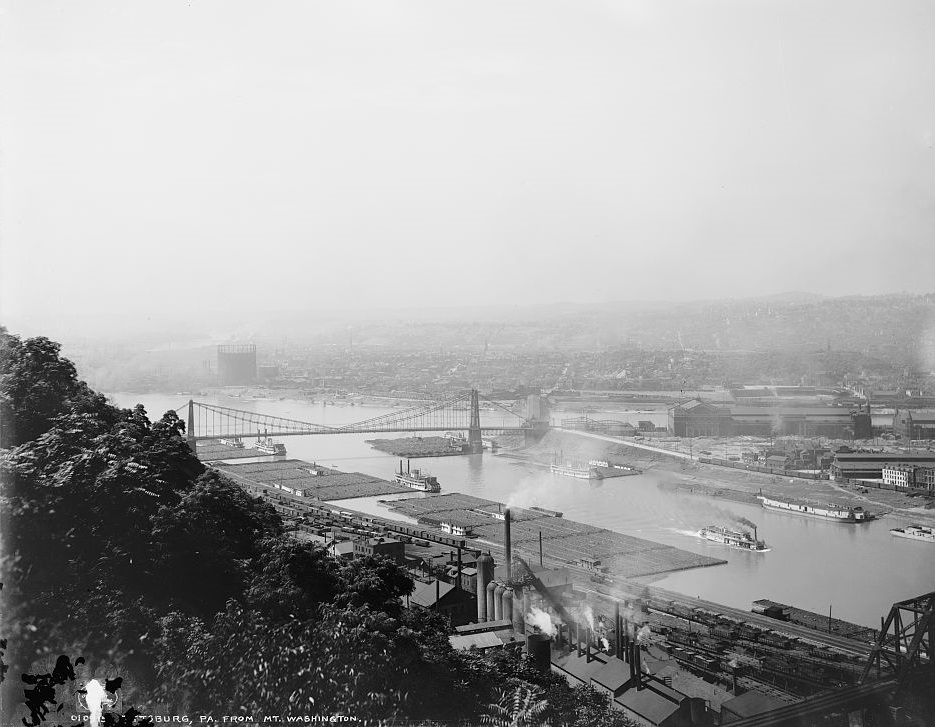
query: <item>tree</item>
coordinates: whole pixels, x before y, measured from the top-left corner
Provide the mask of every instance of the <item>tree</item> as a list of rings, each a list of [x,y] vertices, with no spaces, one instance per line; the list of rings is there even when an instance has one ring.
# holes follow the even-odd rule
[[[43,337],[22,340],[17,336],[8,334],[5,329],[0,329],[0,447],[13,447],[34,439],[47,430],[55,418],[65,413],[81,396],[90,396],[91,392],[78,378],[73,362],[59,356],[61,345]]]
[[[503,691],[498,702],[488,705],[487,711],[482,720],[484,724],[493,725],[497,727],[548,727],[550,723],[544,715],[548,707],[548,703],[540,698],[541,694],[536,690],[518,686],[511,692]]]

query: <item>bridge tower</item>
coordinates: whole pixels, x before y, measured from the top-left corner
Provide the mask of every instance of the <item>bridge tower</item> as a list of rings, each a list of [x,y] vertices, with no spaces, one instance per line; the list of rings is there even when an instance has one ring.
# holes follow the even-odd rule
[[[195,436],[194,415],[194,402],[190,399],[188,403],[188,412],[186,434],[187,442],[193,454],[197,454],[197,448]]]
[[[483,447],[480,422],[479,405],[479,398],[477,389],[471,389],[470,409],[471,413],[470,418],[470,423],[468,431],[468,441],[470,448],[472,454],[482,453]]]
[[[539,394],[531,394],[527,396],[526,405],[526,417],[528,422],[532,424],[532,428],[527,430],[525,436],[526,445],[531,445],[539,441],[549,429],[550,425],[550,418],[548,404],[548,400]]]

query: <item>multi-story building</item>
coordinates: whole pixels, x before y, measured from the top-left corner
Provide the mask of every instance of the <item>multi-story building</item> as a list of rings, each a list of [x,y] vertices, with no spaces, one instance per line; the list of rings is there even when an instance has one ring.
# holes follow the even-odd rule
[[[901,465],[884,466],[882,473],[884,484],[891,486],[897,489],[908,489],[915,486],[915,468],[911,466]]]
[[[405,559],[404,552],[405,547],[402,542],[393,538],[381,537],[362,538],[355,541],[353,551],[355,557],[365,557],[378,555],[382,555],[394,560],[397,564],[402,565]]]
[[[931,496],[935,496],[935,467],[917,467],[914,474],[915,480],[915,489],[923,491]]]

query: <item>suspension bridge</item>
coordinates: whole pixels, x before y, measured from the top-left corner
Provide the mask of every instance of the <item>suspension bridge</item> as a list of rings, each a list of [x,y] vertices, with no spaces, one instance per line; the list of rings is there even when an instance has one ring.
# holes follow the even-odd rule
[[[482,434],[515,432],[534,438],[540,436],[549,428],[548,416],[542,417],[538,400],[527,406],[527,417],[522,416],[499,403],[483,396],[475,389],[430,404],[413,407],[343,426],[329,426],[250,411],[191,401],[187,405],[187,439],[193,447],[197,441],[254,436],[260,434],[271,437],[372,433],[459,431],[467,431],[471,452],[482,452]],[[481,421],[480,403],[499,416],[499,422]]]

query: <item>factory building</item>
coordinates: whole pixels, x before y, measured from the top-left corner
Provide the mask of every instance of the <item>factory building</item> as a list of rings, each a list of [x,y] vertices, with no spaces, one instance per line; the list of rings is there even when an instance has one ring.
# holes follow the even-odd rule
[[[474,617],[473,609],[474,603],[467,593],[456,586],[436,579],[427,583],[416,581],[414,590],[408,599],[409,605],[435,611],[449,618],[453,626],[459,626],[469,623]]]
[[[238,345],[219,345],[217,351],[217,367],[220,386],[245,386],[257,384],[257,353],[255,344],[240,344]]]
[[[668,408],[668,432],[678,437],[691,437],[708,436],[712,437],[731,436],[733,429],[730,410],[726,407],[720,407],[698,399],[694,399]]]
[[[855,411],[840,407],[792,407],[764,406],[758,407],[744,406],[722,407],[697,399],[693,399],[668,408],[668,432],[674,436],[687,437],[719,437],[749,435],[783,435],[867,438],[871,436],[870,415],[861,409]]]
[[[893,433],[906,439],[919,440],[930,440],[935,439],[935,409],[911,409],[897,408],[893,416]]]
[[[353,552],[355,557],[361,557],[384,556],[390,558],[399,565],[403,564],[405,560],[405,545],[399,540],[389,537],[380,536],[380,537],[361,538],[354,541]]]
[[[835,480],[852,479],[870,479],[879,480],[883,479],[883,470],[907,466],[912,467],[930,468],[935,467],[935,457],[931,454],[868,453],[862,452],[837,453],[829,468],[831,479]]]

